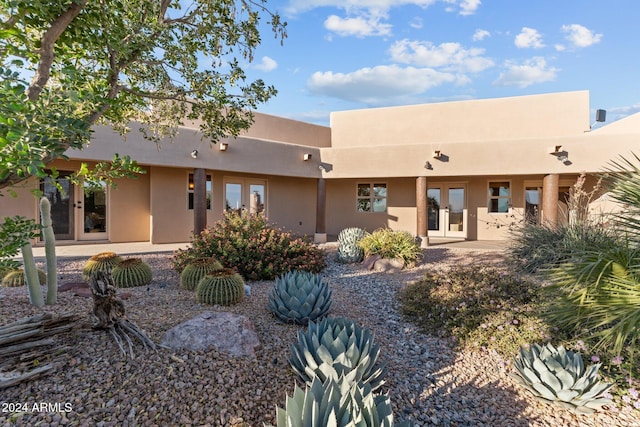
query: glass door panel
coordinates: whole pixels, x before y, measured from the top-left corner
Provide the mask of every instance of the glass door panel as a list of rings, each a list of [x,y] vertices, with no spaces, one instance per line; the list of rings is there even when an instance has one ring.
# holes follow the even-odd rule
[[[225,211],[238,211],[242,210],[245,206],[242,200],[242,183],[237,183],[227,182],[225,185]]]
[[[441,221],[441,188],[429,188],[427,192],[428,205],[427,214],[428,218],[427,220],[428,226],[428,230],[432,232],[432,236],[436,232],[441,231],[440,225]]]
[[[465,205],[464,188],[458,187],[450,187],[448,190],[448,196],[447,235],[452,236],[458,234],[463,234],[464,236],[465,230],[464,211]]]
[[[265,196],[265,184],[250,184],[249,193],[250,202],[249,205],[251,214],[264,212],[265,204],[264,206]]]
[[[54,234],[57,240],[71,240],[75,239],[74,227],[75,205],[74,191],[75,191],[74,185],[70,182],[68,178],[60,177],[56,179],[57,186],[49,176],[40,182],[40,189],[45,197],[50,201],[51,207],[51,215]]]
[[[101,188],[97,189],[89,189],[86,184],[82,189],[82,198],[83,202],[81,206],[82,222],[83,228],[80,234],[81,240],[98,240],[107,239],[107,217],[108,213],[107,206],[107,189],[105,183],[101,183]]]

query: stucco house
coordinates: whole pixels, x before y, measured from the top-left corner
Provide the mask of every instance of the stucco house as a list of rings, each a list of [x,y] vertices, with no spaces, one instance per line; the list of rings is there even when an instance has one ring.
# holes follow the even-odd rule
[[[148,172],[137,179],[120,181],[116,189],[87,193],[61,178],[68,191],[62,195],[51,183],[32,180],[15,189],[20,196],[0,198],[0,217],[16,215],[38,218],[38,203],[28,190],[39,187],[52,200],[55,232],[59,241],[148,242],[155,243],[188,242],[193,229],[193,175],[195,169],[206,169],[207,223],[218,221],[226,209],[245,209],[252,212],[263,211],[271,222],[296,234],[313,236],[317,242],[338,234],[345,227],[358,226],[371,231],[380,227],[403,230],[423,238],[447,238],[477,240],[497,240],[509,238],[503,225],[516,219],[555,222],[565,220],[567,192],[582,172],[589,174],[588,185],[593,186],[595,174],[604,170],[612,159],[640,150],[640,113],[592,130],[592,118],[587,90],[539,95],[333,112],[328,127],[257,113],[254,125],[237,138],[230,138],[213,145],[201,138],[196,124],[181,128],[174,142],[164,141],[158,146],[144,139],[138,131],[130,132],[125,141],[108,127],[96,127],[91,144],[83,151],[68,151],[69,161],[58,161],[55,165],[60,172],[77,170],[81,162],[109,161],[115,152],[135,158]]]

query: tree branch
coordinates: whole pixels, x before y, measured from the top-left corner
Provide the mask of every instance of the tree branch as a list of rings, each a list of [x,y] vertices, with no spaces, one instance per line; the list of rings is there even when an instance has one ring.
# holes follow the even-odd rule
[[[50,77],[50,70],[55,56],[54,51],[55,44],[57,40],[73,20],[87,4],[88,0],[79,0],[71,4],[67,10],[54,20],[49,28],[44,34],[41,40],[40,59],[37,70],[27,91],[27,95],[30,101],[36,101],[46,85]]]

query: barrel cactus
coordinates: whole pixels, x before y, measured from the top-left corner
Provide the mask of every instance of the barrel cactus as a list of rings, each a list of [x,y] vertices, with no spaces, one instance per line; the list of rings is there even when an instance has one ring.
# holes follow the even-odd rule
[[[366,231],[363,229],[355,227],[350,227],[342,230],[338,235],[338,244],[337,261],[344,263],[352,263],[361,262],[364,257],[364,250],[357,245],[357,242],[366,236]]]
[[[4,276],[1,282],[3,286],[10,287],[18,287],[26,285],[26,279],[24,269],[17,269],[9,272]],[[40,285],[44,285],[47,283],[46,272],[41,269],[37,269],[38,280]]]
[[[210,272],[223,268],[222,264],[214,258],[199,258],[189,263],[184,269],[180,275],[180,287],[189,290],[195,290],[200,280]]]
[[[199,303],[214,305],[232,305],[243,301],[245,290],[243,278],[232,269],[222,268],[209,273],[199,281],[196,291],[197,299]]]
[[[367,329],[361,327],[352,321],[344,318],[326,318],[316,322],[311,321],[306,332],[298,331],[298,342],[290,345],[291,356],[289,362],[294,370],[302,380],[310,384],[314,377],[319,377],[322,382],[331,377],[335,380],[343,376],[348,376],[353,381],[360,381],[370,386],[374,392],[384,384],[383,378],[386,373],[385,364],[377,364],[380,351],[379,345],[374,343],[373,334]],[[351,371],[356,372],[350,376]]]
[[[292,397],[287,396],[285,408],[276,408],[277,427],[317,427],[336,426],[389,427],[401,424],[394,424],[391,402],[388,395],[374,395],[369,385],[360,383],[330,379],[323,383],[317,376],[304,390],[296,386]]]
[[[572,351],[566,351],[562,345],[557,348],[548,343],[544,347],[533,343],[529,349],[521,347],[519,355],[515,358],[514,365],[517,370],[510,375],[540,401],[555,404],[578,413],[593,413],[604,405],[611,404],[610,400],[601,396],[613,385],[600,382],[598,372],[600,364],[595,364],[585,368],[580,354]]]
[[[295,270],[283,274],[276,278],[276,282],[268,297],[267,309],[284,322],[305,325],[309,322],[325,316],[331,308],[331,291],[321,275],[299,270]]]
[[[84,280],[88,280],[94,272],[100,270],[107,271],[111,271],[115,265],[122,261],[122,258],[114,252],[102,252],[91,257],[85,264],[83,268],[83,276]]]
[[[139,258],[130,258],[121,261],[112,268],[112,277],[115,285],[120,288],[136,287],[149,285],[152,279],[152,271],[150,266]]]

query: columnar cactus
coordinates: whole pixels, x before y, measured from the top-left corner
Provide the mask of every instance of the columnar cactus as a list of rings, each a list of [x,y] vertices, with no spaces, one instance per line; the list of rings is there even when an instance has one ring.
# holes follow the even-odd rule
[[[366,236],[366,231],[363,229],[355,227],[350,227],[342,230],[338,235],[338,244],[337,261],[344,263],[352,263],[361,262],[364,258],[364,250],[357,245],[357,242]]]
[[[200,280],[209,273],[223,268],[222,264],[214,258],[200,258],[191,262],[185,267],[180,276],[180,287],[187,290],[195,290]]]
[[[232,269],[223,268],[211,272],[201,279],[197,286],[196,293],[198,303],[214,305],[232,305],[243,301],[245,290],[243,278]]]
[[[57,299],[57,265],[55,244],[56,245],[54,232],[53,230],[51,216],[51,208],[50,201],[45,197],[40,198],[40,205],[42,232],[42,236],[45,243],[45,250],[47,274],[47,291],[46,304],[55,304]]]
[[[514,365],[517,370],[510,375],[535,397],[543,402],[555,404],[578,413],[593,413],[604,405],[610,404],[611,400],[601,397],[605,392],[611,388],[613,384],[601,383],[599,379],[598,371],[600,364],[591,365],[586,370],[579,352],[567,351],[562,345],[557,348],[548,343],[543,347],[533,343],[529,349],[521,347],[519,356],[515,358]]]
[[[320,318],[326,315],[332,306],[331,291],[321,275],[303,271],[296,270],[284,274],[276,278],[276,282],[269,295],[267,309],[284,322],[305,325],[309,322]]]
[[[40,283],[33,253],[31,242],[30,241],[23,245],[21,249],[23,257],[24,272],[31,304],[36,307],[40,307],[44,305],[44,301],[41,288],[40,287]]]
[[[130,258],[121,261],[112,268],[112,277],[115,285],[120,288],[136,287],[149,285],[152,279],[152,271],[150,266],[139,258]]]
[[[88,280],[95,271],[101,270],[106,271],[110,271],[117,264],[123,259],[114,252],[103,252],[95,255],[90,258],[85,264],[83,268],[83,276],[84,280]]]
[[[369,330],[361,327],[352,321],[344,318],[331,318],[327,317],[317,322],[310,322],[306,332],[298,330],[298,342],[290,345],[291,356],[289,362],[294,370],[302,380],[310,384],[314,377],[319,377],[321,381],[331,378],[335,380],[341,377],[347,377],[356,382],[360,381],[370,385],[374,391],[384,384],[383,378],[386,373],[385,365],[377,363],[380,352],[379,344],[374,344],[374,336]]]
[[[19,287],[27,285],[24,269],[17,269],[9,272],[3,277],[2,281],[2,285],[8,287]],[[38,281],[41,286],[47,283],[47,277],[45,271],[41,269],[37,269]]]

